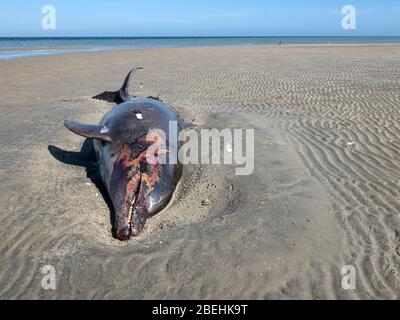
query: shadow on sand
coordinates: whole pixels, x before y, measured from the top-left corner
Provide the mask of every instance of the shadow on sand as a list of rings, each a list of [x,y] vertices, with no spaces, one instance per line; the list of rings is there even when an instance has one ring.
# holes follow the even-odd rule
[[[83,144],[79,152],[66,151],[52,145],[49,145],[48,148],[49,153],[57,160],[61,162],[66,164],[84,167],[86,170],[87,176],[91,181],[97,188],[102,196],[108,207],[110,211],[110,222],[111,226],[113,226],[115,215],[115,213],[112,202],[110,198],[106,189],[101,180],[100,174],[96,160],[94,148],[92,139],[86,139]],[[114,231],[112,231],[114,238],[115,236]]]

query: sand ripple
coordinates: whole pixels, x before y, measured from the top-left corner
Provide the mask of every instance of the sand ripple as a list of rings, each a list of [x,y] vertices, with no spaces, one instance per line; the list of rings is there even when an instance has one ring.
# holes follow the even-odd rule
[[[324,299],[347,298],[400,298],[400,191],[399,151],[400,119],[400,51],[397,46],[310,47],[184,48],[94,53],[40,57],[0,63],[1,140],[0,169],[1,187],[0,298],[98,298],[102,299],[125,298],[305,298]],[[134,84],[138,96],[158,95],[199,128],[254,128],[256,133],[255,174],[248,177],[236,177],[232,166],[187,166],[172,203],[165,211],[150,220],[142,236],[122,244],[110,236],[110,210],[96,185],[95,169],[90,167],[89,151],[82,147],[83,140],[67,132],[61,125],[65,117],[96,123],[111,105],[89,99],[91,95],[114,88],[131,64],[146,66]],[[345,291],[340,287],[342,265],[354,264],[357,272],[357,291]],[[57,290],[42,290],[40,268],[47,264],[55,266],[57,273]],[[57,158],[78,164],[74,166],[61,162]]]

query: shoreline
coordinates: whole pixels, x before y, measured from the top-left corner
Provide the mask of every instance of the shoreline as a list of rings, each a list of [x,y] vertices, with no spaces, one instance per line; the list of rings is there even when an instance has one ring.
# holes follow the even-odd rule
[[[0,62],[18,59],[46,56],[65,54],[95,53],[106,52],[115,52],[137,50],[147,50],[170,49],[181,49],[186,48],[190,49],[201,48],[269,48],[277,47],[296,48],[326,48],[333,47],[331,48],[346,47],[377,47],[400,46],[400,42],[398,43],[315,43],[293,44],[257,44],[229,45],[231,44],[223,45],[218,45],[180,46],[156,47],[140,47],[120,48],[104,47],[84,48],[80,47],[76,48],[72,47],[36,47],[30,48],[26,47],[18,48],[0,48]],[[8,52],[11,56],[5,56]],[[3,57],[1,53],[5,53]]]

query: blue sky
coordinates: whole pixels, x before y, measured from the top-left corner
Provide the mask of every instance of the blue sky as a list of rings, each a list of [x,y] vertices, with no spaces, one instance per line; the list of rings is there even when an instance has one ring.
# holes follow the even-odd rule
[[[317,35],[400,35],[400,0],[348,0],[344,1],[332,0],[271,0],[242,0],[140,0],[83,0],[0,0],[0,36],[225,36],[241,36],[252,35],[256,36]],[[348,31],[341,29],[341,7],[351,3],[357,10],[357,30]],[[41,26],[42,15],[41,8],[48,4],[56,7],[56,30],[43,30]]]

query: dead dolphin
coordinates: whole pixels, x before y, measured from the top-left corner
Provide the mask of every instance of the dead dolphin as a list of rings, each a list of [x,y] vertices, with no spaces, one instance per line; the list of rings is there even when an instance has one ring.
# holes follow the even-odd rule
[[[176,112],[161,101],[153,98],[138,98],[129,94],[128,89],[131,75],[142,67],[133,69],[129,72],[120,90],[113,92],[107,91],[93,98],[109,101],[118,103],[103,118],[99,125],[89,125],[67,120],[63,123],[69,130],[79,135],[89,138],[93,138],[96,155],[102,180],[111,198],[115,212],[115,219],[113,226],[117,238],[121,240],[127,240],[132,236],[137,236],[142,230],[147,218],[159,212],[166,207],[171,198],[182,173],[182,165],[177,161],[171,161],[163,163],[159,161],[159,154],[170,155],[177,160],[178,146],[172,142],[177,141],[177,137],[170,134],[177,135],[182,128],[182,124]],[[169,128],[170,123],[175,123],[177,130],[171,134]],[[160,130],[166,135],[149,134],[154,129]]]

